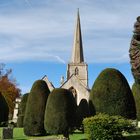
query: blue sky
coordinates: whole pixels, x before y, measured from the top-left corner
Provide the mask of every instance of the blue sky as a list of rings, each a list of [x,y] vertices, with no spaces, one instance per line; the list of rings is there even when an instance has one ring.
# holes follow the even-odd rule
[[[131,38],[133,33],[133,26],[137,16],[140,16],[140,0],[66,0],[26,0],[0,0],[0,62],[5,63],[7,68],[13,68],[13,77],[16,78],[23,93],[29,92],[32,85],[35,80],[40,79],[45,75],[46,75],[56,88],[60,86],[60,78],[63,74],[66,79],[66,70],[67,64],[70,60],[73,43],[74,30],[76,17],[77,8],[79,8],[80,12],[82,31],[85,61],[89,64],[89,87],[92,87],[94,81],[102,70],[108,67],[113,67],[120,70],[125,76],[131,86],[133,82],[133,77],[132,77],[128,50],[129,50]]]

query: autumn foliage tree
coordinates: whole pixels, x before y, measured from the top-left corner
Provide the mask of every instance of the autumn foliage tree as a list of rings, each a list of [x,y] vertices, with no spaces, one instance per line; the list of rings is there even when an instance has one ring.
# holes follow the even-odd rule
[[[0,91],[4,97],[8,105],[9,109],[9,113],[10,115],[14,113],[13,112],[15,104],[15,99],[19,96],[20,92],[20,90],[21,89],[17,88],[16,80],[12,78],[11,79],[12,69],[5,69],[5,65],[4,64],[0,64]]]

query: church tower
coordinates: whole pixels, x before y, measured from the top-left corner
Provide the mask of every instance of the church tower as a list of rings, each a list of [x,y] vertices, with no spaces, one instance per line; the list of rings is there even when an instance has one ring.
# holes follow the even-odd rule
[[[63,82],[62,83],[61,88],[69,89],[72,92],[78,106],[82,99],[86,99],[88,102],[89,98],[90,90],[89,91],[88,84],[88,67],[86,63],[84,61],[83,49],[82,38],[81,27],[80,22],[80,18],[79,11],[78,9],[77,15],[76,26],[74,36],[74,40],[72,54],[71,61],[68,63],[67,68],[67,80]]]
[[[88,88],[88,67],[86,63],[84,61],[83,47],[82,38],[81,27],[80,22],[80,18],[79,9],[77,13],[77,18],[74,37],[73,47],[71,60],[67,67],[67,81],[72,75],[76,75],[79,79],[85,86],[86,87]]]

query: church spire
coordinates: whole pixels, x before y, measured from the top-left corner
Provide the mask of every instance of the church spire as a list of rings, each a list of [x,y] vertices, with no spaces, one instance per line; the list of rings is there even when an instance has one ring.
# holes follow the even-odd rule
[[[72,55],[72,61],[71,59],[72,63],[80,63],[84,62],[83,50],[82,41],[82,37],[81,30],[80,19],[79,10],[78,8],[77,17],[77,21],[75,31],[74,37],[74,41]]]

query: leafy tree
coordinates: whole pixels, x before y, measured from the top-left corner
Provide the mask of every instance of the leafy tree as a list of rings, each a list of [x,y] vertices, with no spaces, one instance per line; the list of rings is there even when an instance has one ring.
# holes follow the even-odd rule
[[[23,95],[21,101],[20,105],[19,106],[18,115],[17,126],[19,127],[23,127],[23,122],[26,108],[26,105],[29,93],[27,93]]]
[[[6,69],[5,71],[5,66],[4,64],[0,64],[0,91],[4,97],[6,101],[8,104],[9,108],[9,112],[11,116],[12,116],[15,104],[15,99],[19,96],[20,92],[20,90],[21,89],[17,88],[16,79],[15,81],[12,77],[11,79],[12,70],[10,69]]]
[[[136,83],[134,83],[132,87],[132,91],[134,96],[136,107],[137,116],[137,120],[140,121],[140,84]]]
[[[133,33],[134,33],[132,37],[132,38],[129,51],[130,54],[128,55],[130,56],[131,70],[136,83],[140,84],[140,16],[138,16],[134,25],[134,29]]]
[[[8,118],[9,110],[8,105],[5,99],[0,92],[0,126],[4,126],[2,125],[6,124],[7,120],[8,122]]]
[[[28,96],[28,99],[26,105],[26,109],[24,119],[24,131],[25,135],[30,136],[44,135],[45,134],[44,123],[44,116],[46,104],[48,96],[50,92],[47,85],[45,81],[41,80],[36,80],[38,81],[35,81],[31,89],[31,91]]]
[[[111,68],[107,68],[100,73],[95,82],[92,88],[90,95],[90,99],[89,99],[95,109],[96,113],[106,113],[112,115],[119,115],[125,117],[129,119],[135,119],[136,117],[136,111],[134,98],[128,83],[126,79],[121,72],[115,69]]]
[[[45,119],[44,123],[46,132],[50,133],[51,134],[62,134],[66,137],[70,136],[69,135],[69,129],[71,129],[73,128],[75,124],[76,112],[76,103],[75,99],[70,91],[66,89],[58,88],[59,89],[54,89],[50,95],[49,95],[46,107],[45,114]]]

